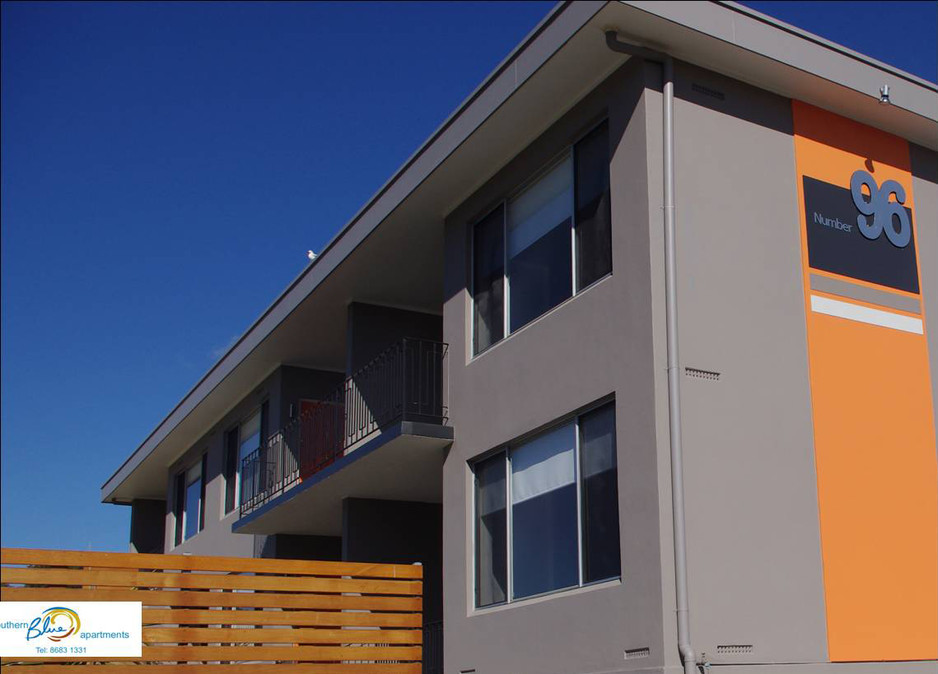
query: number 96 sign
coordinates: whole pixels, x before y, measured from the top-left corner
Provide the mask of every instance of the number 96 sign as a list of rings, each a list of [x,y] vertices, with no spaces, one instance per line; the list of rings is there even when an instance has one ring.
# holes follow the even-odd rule
[[[879,187],[874,177],[865,170],[857,170],[851,175],[850,188],[853,201],[860,213],[857,217],[857,223],[860,233],[869,240],[877,240],[884,230],[888,239],[897,248],[905,248],[911,240],[911,226],[907,212],[903,207],[906,197],[905,191],[901,184],[893,180],[887,180]],[[870,196],[868,201],[863,193],[863,185],[869,190]],[[890,194],[895,194],[897,201],[889,201]],[[897,228],[893,218],[899,219]]]

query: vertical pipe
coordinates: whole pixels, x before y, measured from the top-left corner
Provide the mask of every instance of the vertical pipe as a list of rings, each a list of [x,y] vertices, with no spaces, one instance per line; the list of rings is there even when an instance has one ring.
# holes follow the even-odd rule
[[[681,428],[680,364],[679,353],[678,326],[674,167],[674,81],[673,60],[670,55],[619,41],[615,30],[606,31],[607,46],[615,51],[661,63],[663,67],[663,195],[664,209],[667,370],[669,405],[669,424],[674,557],[678,646],[685,674],[696,674],[696,655],[691,644],[688,594],[683,469],[683,452]]]
[[[679,342],[678,334],[677,276],[674,181],[674,125],[673,121],[674,93],[673,59],[669,55],[663,60],[664,74],[663,101],[664,139],[664,192],[667,337],[667,364],[669,399],[669,426],[671,461],[676,597],[679,649],[686,674],[694,674],[696,667],[696,655],[691,645],[687,581],[687,571],[681,415]]]

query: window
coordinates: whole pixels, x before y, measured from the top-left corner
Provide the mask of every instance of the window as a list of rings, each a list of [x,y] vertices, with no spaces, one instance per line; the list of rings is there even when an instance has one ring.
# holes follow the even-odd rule
[[[261,472],[260,460],[261,414],[259,409],[241,424],[238,455],[238,461],[242,471],[240,479],[240,503],[246,502],[260,492],[260,482]],[[247,458],[251,459],[245,464]]]
[[[500,454],[480,463],[475,466],[476,490],[476,604],[482,606],[504,602],[507,597],[507,511],[506,462],[504,454]]]
[[[620,576],[614,403],[609,403],[513,446],[475,464],[475,518],[476,606],[483,607]]]
[[[508,300],[509,332],[516,330],[572,295],[571,239],[570,232],[572,217],[573,160],[569,155],[536,182],[508,202],[506,219],[508,258],[507,283],[510,293]]]
[[[202,459],[186,471],[178,474],[176,479],[175,494],[175,544],[178,545],[194,536],[204,528],[205,476],[206,471],[207,455],[203,455]]]
[[[473,339],[474,354],[480,352],[612,271],[608,135],[608,123],[604,122],[573,146],[572,150],[518,194],[500,204],[474,227],[472,244]]]
[[[183,514],[185,506],[185,480],[186,474],[184,472],[177,474],[175,479],[174,490],[174,505],[173,509],[175,529],[174,536],[174,545],[180,545],[183,541]]]
[[[224,443],[225,459],[224,463],[225,485],[225,500],[224,513],[227,514],[233,510],[236,504],[237,492],[238,485],[237,480],[239,468],[239,428],[235,427],[227,432],[224,437]]]
[[[235,506],[252,498],[264,487],[261,483],[262,465],[266,459],[262,451],[262,438],[266,438],[267,432],[268,403],[266,402],[237,426],[229,431],[224,436],[225,452],[225,476],[226,480],[225,503],[225,514],[231,512]],[[246,465],[243,461],[250,458]]]

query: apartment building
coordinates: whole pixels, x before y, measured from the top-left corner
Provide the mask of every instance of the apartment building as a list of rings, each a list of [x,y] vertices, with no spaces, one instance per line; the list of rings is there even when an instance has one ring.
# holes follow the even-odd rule
[[[697,671],[700,666],[747,672],[934,672],[938,658],[938,476],[935,427],[938,317],[938,87],[730,2],[579,2],[559,4],[343,229],[126,460],[102,488],[103,501],[131,506],[131,547],[137,551],[422,563],[426,566],[425,621],[444,636],[443,671],[463,674]]]

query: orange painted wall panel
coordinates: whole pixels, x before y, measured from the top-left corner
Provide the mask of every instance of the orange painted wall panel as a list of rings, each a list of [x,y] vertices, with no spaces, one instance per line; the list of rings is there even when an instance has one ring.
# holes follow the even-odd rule
[[[800,204],[806,317],[818,484],[818,499],[830,660],[835,661],[921,660],[938,658],[938,465],[924,314],[910,316],[921,321],[921,334],[814,311],[811,296],[837,300],[849,308],[865,304],[842,296],[834,298],[810,289],[804,188],[804,175],[846,189],[855,170],[867,170],[881,186],[886,179],[897,180],[906,190],[906,206],[914,211],[908,145],[904,140],[795,101],[794,106],[795,142]],[[919,295],[881,286],[880,290],[907,298]],[[910,314],[879,306],[886,316]],[[843,281],[870,287],[866,281],[841,276]]]
[[[811,312],[809,319],[812,391],[830,655],[833,661],[930,659],[938,656],[938,523],[938,496],[935,489],[935,451],[927,351],[921,336]]]

